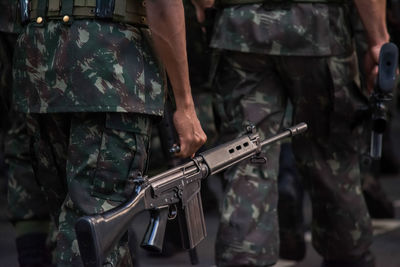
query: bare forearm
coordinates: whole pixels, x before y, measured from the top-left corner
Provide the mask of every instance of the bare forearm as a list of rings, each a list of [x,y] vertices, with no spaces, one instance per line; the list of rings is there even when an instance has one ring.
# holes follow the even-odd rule
[[[147,13],[149,25],[151,30],[155,48],[166,68],[174,93],[178,109],[181,108],[190,108],[193,106],[193,102],[190,87],[188,72],[188,67],[186,51],[186,46],[185,27],[184,14],[182,0],[147,0]]]
[[[181,151],[176,155],[184,158],[190,156],[194,156],[194,154],[206,141],[206,136],[202,129],[194,108],[188,73],[188,65],[186,51],[185,27],[184,14],[182,0],[146,0],[147,4],[147,13],[149,25],[153,38],[155,48],[166,68],[173,90],[177,109],[174,115],[174,122],[175,128],[178,133]]]
[[[354,0],[358,11],[367,33],[368,43],[370,47],[379,46],[389,41],[389,36],[386,25],[386,0]]]

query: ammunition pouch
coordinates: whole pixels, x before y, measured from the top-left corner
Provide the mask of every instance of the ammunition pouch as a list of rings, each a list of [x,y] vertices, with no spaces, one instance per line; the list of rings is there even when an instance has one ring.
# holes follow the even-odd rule
[[[344,4],[350,2],[349,0],[217,0],[218,7],[219,6],[239,5],[248,4],[254,4],[273,3],[322,3],[331,4],[329,3]]]
[[[39,24],[46,20],[60,20],[65,23],[69,23],[75,19],[106,19],[117,22],[121,22],[134,25],[143,26],[147,26],[145,3],[145,0],[32,0],[28,6],[29,18],[30,21],[34,21]]]

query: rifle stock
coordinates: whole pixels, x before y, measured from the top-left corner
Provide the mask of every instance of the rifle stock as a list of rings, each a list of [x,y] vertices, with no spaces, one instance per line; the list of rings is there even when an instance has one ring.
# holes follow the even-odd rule
[[[151,214],[151,219],[142,243],[143,248],[157,251],[161,251],[170,207],[177,206],[178,216],[181,227],[184,248],[191,249],[206,237],[206,229],[200,194],[201,180],[211,175],[221,171],[241,161],[260,155],[262,147],[278,141],[284,138],[293,136],[305,131],[308,127],[304,122],[261,142],[253,127],[248,129],[248,134],[244,136],[199,154],[198,156],[186,163],[150,178],[137,179],[137,187],[135,195],[124,204],[100,215],[86,216],[79,219],[75,226],[78,243],[84,265],[88,267],[100,267],[107,255],[126,231],[134,217],[143,210],[149,210]]]
[[[144,200],[145,191],[139,186],[134,197],[123,205],[108,211],[102,214],[90,216],[85,216],[78,219],[75,225],[75,230],[82,260],[85,267],[97,267],[101,266],[106,256],[111,250],[115,244],[127,231],[131,222],[136,215],[145,209]]]

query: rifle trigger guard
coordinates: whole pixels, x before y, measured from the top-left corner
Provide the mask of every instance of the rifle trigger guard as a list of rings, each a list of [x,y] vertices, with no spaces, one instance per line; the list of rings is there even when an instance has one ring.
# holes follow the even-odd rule
[[[168,220],[173,220],[177,217],[178,211],[176,205],[171,205],[169,208],[168,216]]]

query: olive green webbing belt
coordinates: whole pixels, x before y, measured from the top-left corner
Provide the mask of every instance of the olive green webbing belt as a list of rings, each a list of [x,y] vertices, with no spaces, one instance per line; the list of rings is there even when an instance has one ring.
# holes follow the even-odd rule
[[[31,21],[37,21],[37,17],[41,17],[50,20],[55,20],[60,19],[61,21],[65,15],[69,16],[75,19],[79,19],[96,18],[95,10],[96,8],[96,0],[32,0],[31,4],[30,17]],[[115,0],[115,6],[112,17],[112,21],[122,22],[130,24],[147,26],[145,4],[145,0]]]
[[[345,3],[350,1],[346,0],[219,0],[216,2],[220,5],[233,5],[248,4],[267,3],[292,3],[290,2],[297,3]]]
[[[61,0],[61,10],[60,14],[61,16],[70,15],[68,16],[72,15],[73,17],[73,8],[74,4],[73,0]]]

